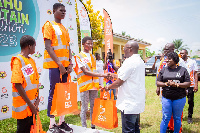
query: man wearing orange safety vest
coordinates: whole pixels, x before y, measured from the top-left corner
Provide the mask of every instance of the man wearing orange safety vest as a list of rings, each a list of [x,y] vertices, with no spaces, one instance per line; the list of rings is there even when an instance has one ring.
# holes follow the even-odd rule
[[[67,82],[67,78],[69,73],[71,73],[72,69],[71,56],[71,52],[69,43],[70,41],[68,30],[62,25],[61,20],[64,19],[66,11],[64,5],[60,3],[55,3],[53,6],[54,21],[47,21],[42,28],[42,30],[45,46],[44,57],[43,68],[45,69],[49,69],[49,73],[50,87],[48,101],[47,114],[50,118],[50,126],[48,127],[53,128],[50,130],[58,130],[58,128],[60,128],[66,131],[72,131],[72,129],[65,123],[64,119],[64,115],[60,116],[59,125],[58,127],[56,126],[55,117],[56,116],[50,115],[53,97],[54,92],[56,83],[60,83],[60,75],[62,75],[62,83]]]
[[[16,119],[17,119],[17,133],[30,133],[30,129],[33,124],[33,114],[37,114],[38,110],[39,98],[39,91],[38,87],[39,81],[39,75],[37,71],[36,65],[34,60],[30,57],[27,55],[35,53],[35,49],[36,43],[34,38],[28,35],[24,35],[20,40],[21,53],[16,56],[11,58],[11,68],[12,74],[11,78],[12,88],[13,103],[12,112],[12,117]]]
[[[82,44],[84,48],[78,55],[75,55],[75,57],[76,65],[74,69],[77,75],[77,79],[79,87],[81,100],[81,115],[80,113],[81,118],[81,122],[83,127],[87,127],[86,118],[86,113],[88,109],[88,103],[90,99],[90,117],[92,121],[92,116],[94,103],[95,97],[96,99],[98,95],[99,81],[98,77],[105,77],[109,78],[111,77],[110,73],[105,74],[97,73],[96,68],[96,61],[95,56],[93,56],[90,52],[93,46],[93,41],[91,37],[90,37],[87,36],[82,39]],[[91,128],[94,129],[95,129],[95,125],[91,124]]]

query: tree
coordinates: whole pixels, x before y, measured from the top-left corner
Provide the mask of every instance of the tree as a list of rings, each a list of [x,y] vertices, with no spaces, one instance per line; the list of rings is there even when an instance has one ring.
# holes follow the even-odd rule
[[[126,34],[126,32],[124,31],[122,31],[122,35],[125,36]]]
[[[182,50],[183,49],[190,49],[186,46],[188,45],[183,45],[183,43],[182,39],[177,39],[173,40],[173,42],[175,46],[175,51],[178,52]]]
[[[146,48],[145,47],[146,57],[153,57],[151,56],[155,55],[155,51],[151,52],[150,49]],[[138,53],[139,55],[140,53],[140,56],[143,60],[143,50],[139,50]]]
[[[103,47],[104,44],[102,43],[104,39],[104,32],[103,34],[104,26],[104,19],[100,14],[99,16],[100,11],[94,12],[93,7],[92,3],[91,5],[91,0],[87,0],[86,3],[86,4],[82,1],[86,8],[88,12],[88,15],[90,19],[91,31],[93,41],[94,39],[93,44],[93,52],[94,54],[99,47]],[[81,41],[80,24],[79,19],[77,7],[77,3],[76,6],[77,22],[77,27],[78,37],[79,41],[78,42],[80,47]]]

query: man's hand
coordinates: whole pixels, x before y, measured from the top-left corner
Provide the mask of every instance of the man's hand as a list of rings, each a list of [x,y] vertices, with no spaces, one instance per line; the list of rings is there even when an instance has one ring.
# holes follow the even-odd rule
[[[31,103],[29,106],[32,112],[32,113],[36,115],[37,113],[38,112],[39,112],[38,108],[33,104]]]
[[[67,69],[67,74],[70,74],[72,71],[72,66],[74,65],[69,65]]]
[[[195,86],[193,91],[196,93],[198,90],[198,86]]]
[[[58,66],[60,67],[59,68],[61,75],[63,75],[67,72],[64,66],[62,64]]]
[[[157,57],[155,55],[155,62],[157,62]]]
[[[108,86],[105,86],[104,88],[106,92],[109,91]]]
[[[112,80],[113,78],[111,73],[109,72],[110,73],[106,73],[106,77],[108,80]]]
[[[159,97],[160,93],[160,87],[157,87],[156,92],[156,93]]]

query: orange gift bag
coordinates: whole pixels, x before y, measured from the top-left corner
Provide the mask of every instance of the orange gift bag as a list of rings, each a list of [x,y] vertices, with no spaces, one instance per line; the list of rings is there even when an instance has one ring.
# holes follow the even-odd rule
[[[31,127],[30,133],[45,133],[47,132],[43,131],[42,126],[39,115],[39,113],[37,113],[37,123],[36,120],[34,113],[33,116],[33,125]]]
[[[55,86],[54,94],[53,97],[51,110],[50,114],[56,116],[61,116],[67,114],[69,114],[78,110],[77,99],[77,84],[73,82],[71,82],[71,76],[69,75],[67,79],[67,83],[57,83]]]
[[[118,127],[118,119],[117,115],[116,100],[114,100],[114,96],[111,95],[111,100],[110,98],[110,94],[104,90],[105,91],[101,91],[100,96],[100,98],[96,98],[94,102],[93,112],[92,119],[92,124],[93,124],[100,127],[107,129],[112,129]]]

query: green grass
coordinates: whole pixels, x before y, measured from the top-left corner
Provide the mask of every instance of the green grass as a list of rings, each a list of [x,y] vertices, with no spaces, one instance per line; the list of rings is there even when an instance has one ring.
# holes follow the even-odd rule
[[[161,105],[160,100],[158,96],[157,96],[155,92],[156,88],[155,83],[155,76],[146,76],[146,99],[145,110],[140,116],[141,120],[140,121],[141,129],[141,133],[159,133],[161,118],[162,120]],[[193,124],[187,124],[187,114],[188,104],[186,103],[183,113],[184,113],[183,118],[183,133],[200,133],[200,101],[200,92],[196,92],[198,93],[195,93],[195,100],[194,98],[195,104],[194,109],[193,120]],[[0,133],[14,133],[16,130],[16,120],[11,118],[9,119],[1,120],[0,123]],[[81,120],[79,116],[80,115],[66,115],[65,119],[68,123],[76,125],[81,126]],[[44,110],[40,112],[40,116],[43,127],[43,128],[46,132],[48,129],[49,123],[49,119],[46,115],[46,110]],[[117,128],[110,130],[106,130],[113,132],[117,133],[121,133],[121,115],[119,111],[118,113],[118,128]],[[89,128],[90,126],[90,121],[88,117],[87,124]],[[97,127],[97,129],[104,130],[105,130],[105,129]],[[58,117],[56,117],[56,121],[58,122]],[[200,91],[200,86],[199,89]]]

